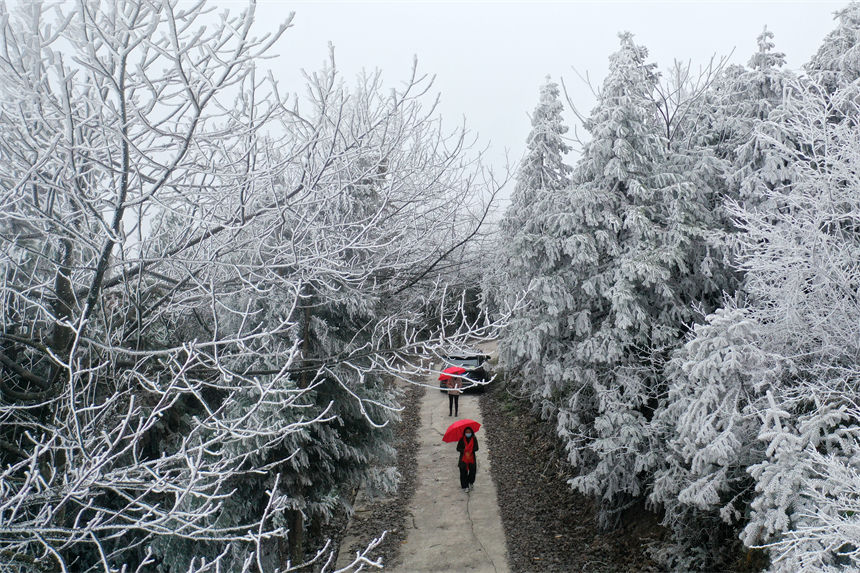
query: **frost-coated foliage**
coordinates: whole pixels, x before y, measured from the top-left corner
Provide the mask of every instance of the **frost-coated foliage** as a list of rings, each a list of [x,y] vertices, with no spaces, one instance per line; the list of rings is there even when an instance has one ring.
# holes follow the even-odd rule
[[[566,287],[547,279],[551,273],[565,265],[565,257],[555,240],[556,222],[552,217],[569,185],[571,168],[563,161],[570,148],[563,137],[568,129],[562,118],[563,107],[559,97],[559,86],[548,78],[540,90],[540,100],[532,115],[532,128],[527,141],[527,150],[518,170],[516,184],[509,206],[500,225],[499,253],[493,274],[496,304],[500,307],[516,308],[508,328],[503,332],[500,347],[507,367],[520,372],[528,379],[543,378],[544,364],[534,358],[543,350],[560,338],[555,316],[562,310],[551,306],[553,301],[563,297]]]
[[[724,67],[699,89],[674,83],[681,73],[662,85],[644,50],[624,34],[586,128],[591,136],[565,190],[556,193],[532,221],[527,211],[506,215],[510,234],[529,228],[528,244],[541,246],[539,264],[530,252],[509,283],[542,287],[505,337],[503,355],[516,368],[533,403],[555,421],[579,475],[570,481],[574,487],[599,499],[608,523],[626,503],[644,499],[663,512],[671,537],[653,552],[671,570],[707,570],[737,567],[745,550],[747,566],[770,564],[772,571],[854,570],[860,568],[860,382],[857,378],[860,337],[860,234],[860,176],[860,113],[857,96],[860,6],[853,4],[837,14],[838,24],[800,77],[784,69],[784,56],[775,50],[772,33],[765,29],[747,66]]]
[[[753,481],[746,469],[762,460],[764,447],[756,441],[759,427],[757,404],[763,394],[762,385],[751,369],[752,365],[765,365],[767,352],[751,344],[758,340],[759,327],[747,309],[738,308],[731,301],[708,317],[707,323],[695,327],[690,341],[676,353],[666,369],[669,385],[668,393],[654,420],[665,440],[663,448],[665,461],[655,474],[650,500],[665,509],[665,522],[673,536],[674,550],[663,550],[662,559],[673,568],[699,570],[729,567],[737,555],[725,549],[737,544],[737,527],[743,522],[750,498]]]
[[[840,569],[860,566],[857,553],[856,478],[860,463],[858,415],[860,402],[856,372],[860,310],[855,292],[860,281],[856,263],[860,248],[856,231],[860,182],[855,168],[860,137],[857,102],[844,100],[852,91],[828,93],[828,87],[806,78],[793,83],[782,108],[759,126],[757,137],[771,145],[769,154],[791,170],[786,184],[767,184],[759,177],[755,188],[764,201],[734,205],[732,209],[739,223],[740,267],[745,274],[743,303],[730,303],[709,318],[671,362],[669,400],[657,418],[668,426],[669,464],[657,474],[652,498],[667,508],[667,524],[680,534],[702,522],[720,520],[738,532],[745,546],[769,546],[773,570],[783,571]],[[716,566],[723,555],[715,548],[700,561],[683,565]]]
[[[609,74],[601,89],[599,101],[585,125],[591,136],[575,172],[575,181],[568,199],[568,234],[578,281],[568,294],[566,320],[574,328],[567,351],[557,361],[556,375],[549,382],[559,389],[557,421],[560,434],[567,442],[570,462],[580,468],[581,475],[571,482],[579,490],[603,499],[605,508],[643,493],[640,478],[656,461],[648,456],[655,452],[647,422],[649,403],[656,395],[654,355],[659,359],[660,348],[676,336],[672,319],[674,293],[669,285],[673,254],[665,239],[671,211],[670,191],[679,181],[665,171],[668,148],[658,124],[655,106],[650,97],[657,83],[655,66],[646,61],[647,51],[626,34],[621,37],[621,49],[610,57]]]
[[[422,359],[440,348],[486,335],[492,325],[476,326],[446,304],[459,261],[451,256],[479,232],[493,191],[460,132],[445,136],[424,78],[413,76],[397,91],[384,90],[379,75],[369,75],[348,89],[332,65],[308,77],[304,100],[283,95],[276,84],[257,76],[255,61],[268,53],[288,23],[272,34],[255,36],[253,2],[244,13],[213,16],[204,3],[94,0],[56,6],[24,2],[13,16],[0,6],[0,309],[0,571],[284,571],[322,552],[314,567],[332,570],[325,521],[361,484],[382,492],[396,484],[388,423],[397,418],[397,396],[390,377],[414,380],[423,375]],[[362,553],[354,567],[381,566]]]
[[[767,200],[760,190],[763,186],[771,187],[787,184],[790,180],[790,169],[778,155],[771,153],[773,147],[767,142],[768,137],[780,137],[779,133],[772,130],[766,134],[762,130],[762,123],[781,106],[787,86],[794,78],[794,74],[783,69],[785,61],[784,53],[774,51],[773,33],[765,29],[757,40],[758,50],[749,60],[747,69],[736,76],[727,76],[727,93],[721,94],[719,113],[722,120],[724,144],[727,148],[727,160],[728,198],[741,201],[750,206]],[[762,208],[772,210],[776,206],[766,203]]]
[[[737,532],[749,502],[752,481],[745,468],[759,460],[761,449],[753,440],[758,427],[750,402],[758,390],[748,373],[748,366],[764,359],[747,342],[756,338],[755,323],[735,301],[736,282],[729,281],[724,289],[728,298],[705,325],[694,326],[693,341],[681,348],[663,372],[670,384],[653,421],[664,445],[664,463],[655,473],[650,500],[665,509],[665,523],[672,531],[674,548],[663,548],[659,557],[679,570],[730,567],[737,555],[725,548],[738,545]],[[749,59],[748,67],[732,66],[724,69],[707,94],[707,102],[698,119],[698,145],[686,153],[714,159],[713,187],[720,190],[722,231],[711,240],[723,244],[724,261],[737,268],[738,262],[726,245],[736,245],[738,236],[731,205],[740,204],[767,214],[774,207],[774,198],[765,191],[791,182],[789,162],[775,150],[771,140],[791,142],[778,122],[764,123],[770,116],[782,114],[783,95],[794,76],[780,69],[784,62],[782,54],[773,51],[772,33],[766,30],[758,37],[758,51]]]
[[[766,448],[764,460],[748,469],[756,483],[756,496],[751,505],[753,512],[742,537],[746,544],[780,541],[784,534],[800,528],[810,539],[773,552],[780,567],[795,568],[799,565],[849,563],[860,568],[855,537],[846,536],[851,528],[835,527],[833,521],[854,516],[839,495],[833,502],[820,505],[813,492],[823,486],[820,456],[856,472],[860,467],[860,423],[857,415],[860,402],[856,364],[860,342],[860,307],[856,295],[860,277],[856,263],[860,254],[860,241],[857,236],[860,182],[856,170],[860,140],[860,112],[850,90],[826,94],[826,87],[809,80],[798,86],[787,105],[784,128],[798,145],[777,145],[777,149],[793,167],[792,185],[769,191],[783,208],[773,222],[762,212],[738,209],[743,228],[743,267],[747,272],[747,288],[757,320],[767,329],[775,379],[762,406],[759,440]],[[833,121],[833,109],[839,110],[840,121]],[[811,529],[819,532],[809,537]]]
[[[661,390],[658,375],[666,353],[677,343],[692,315],[692,303],[702,298],[702,291],[719,292],[720,280],[709,280],[707,236],[715,201],[709,188],[684,177],[679,167],[688,165],[669,147],[653,98],[658,77],[645,49],[636,45],[628,33],[621,37],[621,49],[610,58],[610,72],[600,92],[599,102],[585,126],[591,135],[568,188],[548,194],[537,212],[512,206],[506,218],[510,236],[525,235],[532,249],[520,249],[522,268],[514,277],[528,276],[530,305],[514,320],[502,344],[507,363],[522,372],[524,388],[545,415],[553,416],[568,447],[570,460],[582,473],[571,483],[580,490],[602,498],[607,520],[618,514],[611,511],[646,492],[643,479],[659,460],[649,421]]]
[[[694,316],[693,304],[711,308],[721,288],[726,288],[718,245],[708,243],[716,227],[722,227],[715,190],[707,182],[708,176],[671,146],[655,110],[654,92],[658,78],[644,48],[635,45],[629,35],[622,35],[621,50],[610,58],[610,73],[600,93],[599,103],[586,124],[592,136],[577,167],[575,184],[569,200],[578,240],[588,246],[580,251],[587,264],[579,272],[581,280],[573,307],[577,330],[566,375],[574,381],[567,403],[560,406],[558,420],[559,433],[569,440],[570,461],[580,467],[581,475],[571,481],[581,491],[602,497],[608,509],[645,494],[649,474],[661,459],[650,420],[663,392],[661,372],[664,359],[677,344]]]
[[[853,2],[848,6],[836,13],[837,27],[825,37],[819,49],[805,67],[808,74],[814,77],[828,93],[847,88],[856,93],[856,87],[850,87],[860,76],[860,44],[857,37],[860,32],[860,4]]]

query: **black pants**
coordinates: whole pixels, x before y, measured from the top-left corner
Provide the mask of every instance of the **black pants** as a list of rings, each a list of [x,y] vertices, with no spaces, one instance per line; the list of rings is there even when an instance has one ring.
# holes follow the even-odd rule
[[[452,408],[454,414],[458,414],[458,404],[459,394],[449,394],[449,416],[452,415]]]
[[[459,462],[460,479],[461,487],[465,489],[469,485],[474,484],[476,473],[476,463],[467,464],[463,462]]]

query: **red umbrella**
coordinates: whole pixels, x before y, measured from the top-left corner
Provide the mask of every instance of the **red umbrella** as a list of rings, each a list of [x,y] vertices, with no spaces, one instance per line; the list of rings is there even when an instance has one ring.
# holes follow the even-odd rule
[[[439,377],[439,381],[446,381],[452,378],[452,375],[456,376],[461,375],[467,372],[467,369],[457,366],[450,366],[442,371]]]
[[[466,427],[470,427],[475,432],[477,432],[481,426],[481,424],[471,419],[461,419],[450,425],[443,436],[443,442],[455,442],[462,438]]]

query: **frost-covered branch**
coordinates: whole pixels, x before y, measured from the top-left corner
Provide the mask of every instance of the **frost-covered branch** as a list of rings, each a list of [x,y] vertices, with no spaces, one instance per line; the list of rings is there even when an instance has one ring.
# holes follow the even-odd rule
[[[322,525],[337,510],[349,510],[347,490],[367,482],[392,488],[390,425],[399,410],[391,376],[419,376],[423,358],[435,349],[493,335],[494,323],[469,319],[449,294],[468,285],[457,279],[473,237],[479,237],[500,185],[482,168],[465,129],[447,132],[427,95],[432,83],[416,72],[404,88],[388,94],[378,73],[363,78],[352,88],[345,86],[333,64],[308,77],[305,99],[279,95],[270,76],[259,80],[255,63],[270,50],[290,21],[271,34],[255,35],[253,3],[242,14],[214,17],[206,6],[140,0],[80,1],[72,8],[25,4],[19,17],[2,12],[0,68],[0,210],[0,551],[11,565],[89,571],[160,568],[174,571],[285,570],[287,563],[304,563],[326,540],[305,537],[305,520]],[[369,553],[361,553],[355,567],[376,566]]]

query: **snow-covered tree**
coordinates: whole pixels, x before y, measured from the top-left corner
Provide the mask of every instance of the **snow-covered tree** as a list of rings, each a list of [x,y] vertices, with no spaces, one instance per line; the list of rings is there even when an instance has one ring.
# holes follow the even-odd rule
[[[770,145],[756,136],[756,127],[781,105],[786,86],[795,76],[791,71],[784,69],[785,55],[774,50],[773,33],[765,27],[757,39],[758,50],[752,55],[746,66],[732,65],[721,68],[708,84],[701,97],[685,116],[688,120],[676,129],[681,133],[674,138],[676,147],[684,155],[690,156],[698,170],[707,173],[707,183],[716,193],[730,200],[742,199],[746,203],[761,201],[752,192],[760,181],[771,185],[784,183],[789,169],[769,154]],[[727,224],[725,231],[731,234],[733,225]]]
[[[667,282],[671,275],[660,244],[667,221],[664,191],[675,181],[659,172],[665,164],[667,145],[659,128],[656,106],[651,98],[658,80],[654,64],[647,63],[647,50],[635,44],[630,34],[622,34],[620,50],[610,57],[609,73],[599,93],[598,103],[585,125],[591,137],[576,168],[575,181],[568,202],[569,242],[575,264],[572,270],[578,280],[566,294],[567,347],[547,370],[555,375],[543,384],[561,389],[557,415],[558,430],[567,443],[570,462],[581,470],[572,483],[577,489],[602,500],[604,508],[612,509],[643,492],[640,476],[652,463],[639,457],[654,449],[650,443],[647,411],[656,396],[653,377],[659,365],[650,361],[655,349],[676,335],[657,326],[666,307],[663,295],[673,296]],[[648,285],[665,287],[662,294],[648,289]]]
[[[781,163],[791,166],[790,183],[779,185],[760,183],[757,191],[767,202],[752,205],[736,203],[732,210],[740,225],[741,269],[745,273],[744,298],[713,315],[672,362],[669,406],[661,415],[672,429],[668,469],[658,474],[653,494],[667,509],[667,522],[678,530],[718,518],[741,534],[743,544],[769,546],[774,571],[858,567],[852,493],[859,485],[849,481],[828,495],[835,476],[856,476],[860,454],[858,446],[856,358],[860,309],[857,304],[857,190],[860,184],[854,168],[860,135],[856,105],[850,90],[833,92],[807,78],[794,83],[781,110],[759,126],[757,137],[769,142]],[[852,110],[841,122],[832,121],[831,109]],[[715,566],[716,550],[699,562]],[[776,211],[761,208],[764,203],[782,206]],[[768,137],[775,132],[789,137]]]
[[[566,442],[571,463],[579,468],[581,474],[571,482],[575,487],[602,500],[605,518],[610,521],[628,501],[644,495],[649,472],[658,461],[659,451],[649,423],[662,391],[660,374],[665,356],[680,340],[703,288],[714,290],[713,283],[695,277],[706,273],[705,249],[698,249],[708,221],[702,218],[713,198],[674,170],[676,165],[653,98],[658,77],[653,64],[646,63],[647,51],[623,33],[620,50],[611,56],[609,74],[600,91],[598,103],[585,125],[591,136],[576,167],[572,188],[558,208],[544,216],[558,229],[554,234],[557,249],[567,257],[564,265],[542,279],[558,287],[541,301],[555,321],[554,340],[539,353],[544,379],[531,381],[533,398],[542,404],[544,412],[556,416],[559,433]]]
[[[804,66],[807,73],[815,79],[829,93],[833,93],[839,90],[849,88],[860,76],[860,43],[857,38],[860,33],[860,3],[851,2],[848,6],[835,14],[837,22],[836,28],[825,37],[817,52],[808,63]]]
[[[759,325],[749,311],[729,300],[723,307],[708,317],[707,322],[694,328],[689,342],[677,352],[665,370],[670,385],[663,404],[655,417],[655,423],[664,438],[665,461],[655,473],[650,499],[664,510],[664,524],[671,532],[672,540],[659,549],[657,558],[672,569],[706,570],[731,567],[740,551],[736,528],[743,520],[752,495],[753,481],[746,469],[763,458],[763,448],[756,440],[759,426],[757,404],[763,388],[756,378],[754,368],[765,369],[766,353],[756,345],[760,335]]]
[[[377,75],[352,91],[342,87],[333,68],[308,77],[308,100],[294,103],[256,75],[255,60],[268,52],[281,32],[255,37],[253,2],[243,13],[209,21],[207,6],[140,1],[79,1],[74,8],[25,3],[19,16],[0,13],[0,156],[0,392],[0,553],[13,569],[206,571],[285,570],[291,556],[286,543],[301,549],[301,516],[322,517],[348,488],[364,480],[391,486],[386,434],[372,429],[393,419],[396,396],[381,377],[384,372],[407,379],[421,375],[422,356],[488,332],[461,321],[456,328],[426,323],[422,309],[444,301],[438,270],[480,229],[492,193],[461,132],[446,136],[433,107],[422,103],[429,83],[417,75],[395,92],[382,90]],[[306,553],[295,550],[292,565]]]
[[[838,565],[846,559],[854,568],[860,566],[850,529],[819,522],[819,515],[849,517],[840,501],[816,507],[814,491],[822,487],[819,453],[837,468],[841,465],[856,471],[860,466],[858,418],[853,415],[860,400],[855,373],[860,309],[855,292],[860,281],[855,262],[858,254],[857,195],[860,183],[855,170],[860,132],[858,106],[851,89],[828,94],[828,86],[809,81],[797,87],[785,115],[785,128],[799,144],[777,146],[793,169],[793,184],[771,191],[783,208],[776,220],[758,211],[738,209],[737,213],[743,222],[744,269],[758,322],[766,326],[775,375],[767,394],[767,403],[761,403],[759,441],[766,447],[764,460],[748,469],[756,483],[756,498],[751,502],[752,513],[743,533],[743,542],[750,544],[778,540],[795,529],[815,529],[819,532],[804,544],[792,544],[788,552],[773,551],[776,567],[791,571],[801,564]],[[844,121],[834,123],[830,112],[838,109]]]
[[[785,134],[778,132],[779,122],[763,124],[774,113],[780,113],[787,89],[796,77],[793,73],[784,69],[785,57],[781,52],[774,52],[773,33],[765,29],[757,40],[759,49],[748,62],[748,71],[739,75],[733,84],[726,106],[722,109],[728,140],[732,142],[728,158],[729,171],[727,179],[729,183],[727,198],[731,200],[740,200],[750,207],[754,206],[763,210],[776,210],[778,206],[767,202],[760,190],[765,187],[784,186],[790,183],[790,168],[778,154],[774,152],[769,140],[776,139],[787,142]],[[770,131],[763,131],[766,125]]]
[[[559,209],[570,183],[571,167],[565,163],[564,157],[571,149],[563,137],[568,129],[562,118],[563,106],[559,98],[559,86],[548,78],[540,90],[540,99],[531,117],[532,128],[527,140],[527,151],[520,165],[510,203],[500,224],[497,262],[492,277],[498,307],[517,308],[500,340],[501,355],[506,367],[529,380],[542,378],[544,365],[541,358],[563,333],[559,331],[558,316],[561,308],[547,308],[546,302],[564,297],[565,285],[548,280],[553,273],[569,264],[567,256],[559,247],[554,234],[554,215]]]
[[[658,76],[643,47],[634,44],[631,34],[622,34],[620,50],[611,56],[609,75],[600,90],[598,104],[585,125],[591,136],[567,186],[561,155],[566,150],[555,119],[550,130],[538,122],[549,114],[535,113],[532,142],[537,134],[552,132],[551,161],[545,160],[547,146],[531,147],[520,172],[517,189],[503,224],[502,243],[505,254],[500,288],[512,301],[518,293],[526,293],[525,303],[518,309],[501,342],[502,355],[521,377],[523,388],[545,416],[553,418],[580,475],[571,481],[575,487],[602,500],[603,516],[608,524],[625,504],[644,495],[650,472],[659,461],[660,451],[650,423],[663,391],[661,370],[668,354],[681,340],[696,304],[713,310],[728,282],[720,242],[712,237],[725,222],[720,220],[719,197],[705,182],[704,171],[680,152],[690,149],[672,146],[667,131],[667,116],[656,101]],[[544,90],[545,97],[560,114],[555,91]]]
[[[667,546],[660,551],[662,560],[675,567],[696,569],[729,567],[738,554],[724,549],[733,543],[738,544],[736,530],[751,496],[752,480],[745,470],[761,456],[762,448],[756,447],[755,382],[749,376],[749,365],[761,360],[748,342],[757,336],[755,322],[737,302],[740,281],[723,282],[726,299],[722,307],[704,325],[695,327],[692,341],[679,350],[665,371],[670,386],[654,421],[665,437],[665,462],[656,473],[650,500],[665,509],[665,522],[674,535],[674,548]],[[758,38],[758,50],[751,58],[747,68],[728,67],[711,87],[706,108],[698,118],[698,143],[692,154],[715,159],[712,186],[719,191],[714,213],[721,213],[723,264],[738,265],[729,255],[740,230],[734,223],[735,215],[727,211],[733,201],[766,214],[773,210],[773,197],[766,190],[791,183],[790,165],[771,143],[775,140],[790,145],[790,138],[779,122],[784,93],[792,80],[791,74],[780,69],[784,62],[783,54],[773,52],[772,33],[766,30]]]

